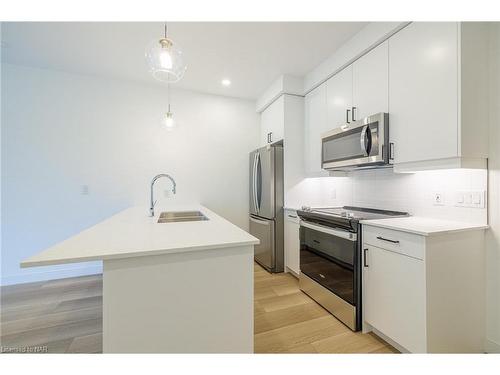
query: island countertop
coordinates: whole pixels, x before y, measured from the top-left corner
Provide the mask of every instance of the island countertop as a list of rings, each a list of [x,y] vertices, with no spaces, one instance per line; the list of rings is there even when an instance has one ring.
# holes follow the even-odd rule
[[[155,217],[147,216],[148,208],[143,206],[137,206],[129,208],[21,262],[21,267],[27,267],[123,258],[207,250],[219,248],[255,245],[259,243],[258,239],[213,212],[205,207],[197,205],[155,208]],[[209,219],[202,221],[157,223],[159,213],[163,211],[187,211],[190,210],[199,210]]]

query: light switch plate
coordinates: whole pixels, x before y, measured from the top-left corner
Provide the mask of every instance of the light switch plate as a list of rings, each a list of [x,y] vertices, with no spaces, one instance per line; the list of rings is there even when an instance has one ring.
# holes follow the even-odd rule
[[[81,186],[81,195],[89,195],[89,186],[85,184]]]
[[[462,190],[456,192],[455,197],[455,201],[454,205],[458,207],[479,208],[485,208],[486,192],[483,190]]]

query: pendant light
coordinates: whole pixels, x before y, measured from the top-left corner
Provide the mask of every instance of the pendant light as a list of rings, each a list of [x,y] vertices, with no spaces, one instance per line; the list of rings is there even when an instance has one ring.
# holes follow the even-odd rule
[[[167,84],[168,100],[168,108],[167,112],[164,116],[163,121],[164,127],[167,131],[171,131],[175,129],[176,125],[176,123],[174,120],[173,113],[171,112],[170,101],[170,84]]]
[[[147,46],[145,55],[150,71],[154,78],[160,81],[172,83],[180,80],[183,76],[187,68],[183,60],[182,52],[174,41],[168,37],[167,32],[168,32],[167,23],[164,23],[164,35],[162,38],[151,41]]]

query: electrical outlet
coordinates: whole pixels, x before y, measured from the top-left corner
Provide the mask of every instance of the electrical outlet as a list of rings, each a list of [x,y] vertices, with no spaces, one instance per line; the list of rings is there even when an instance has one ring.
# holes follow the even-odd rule
[[[334,187],[332,190],[331,188],[330,197],[332,199],[336,199],[337,197],[336,193],[336,189]]]
[[[434,205],[444,205],[444,197],[443,193],[439,192],[435,192],[433,197],[433,201]]]

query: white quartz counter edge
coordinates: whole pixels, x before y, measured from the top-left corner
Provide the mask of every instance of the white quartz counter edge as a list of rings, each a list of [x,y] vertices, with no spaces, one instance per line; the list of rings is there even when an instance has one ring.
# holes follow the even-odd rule
[[[21,262],[21,267],[28,267],[100,260],[107,260],[134,257],[188,252],[254,245],[259,243],[258,239],[203,206],[197,205],[190,205],[181,207],[157,208],[155,217],[147,217],[147,207],[132,207],[121,212]],[[207,221],[167,223],[157,223],[158,214],[166,210],[174,211],[193,210],[198,210],[208,217]]]
[[[410,217],[394,218],[371,220],[363,220],[359,222],[364,225],[391,229],[425,236],[429,236],[459,232],[474,230],[483,230],[488,229],[488,225],[469,223],[430,218],[411,216]]]

